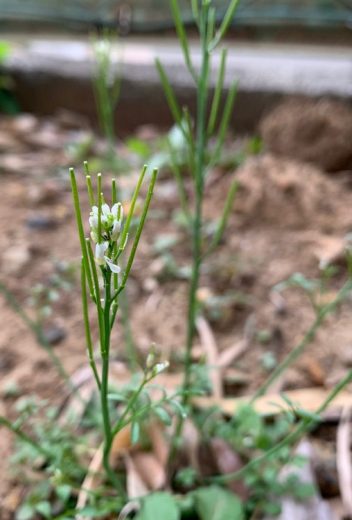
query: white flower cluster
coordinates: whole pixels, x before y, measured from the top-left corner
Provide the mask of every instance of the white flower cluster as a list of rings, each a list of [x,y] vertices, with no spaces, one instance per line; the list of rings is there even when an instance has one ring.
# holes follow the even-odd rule
[[[95,252],[95,259],[98,265],[102,266],[107,265],[113,273],[120,273],[120,267],[114,263],[111,257],[113,253],[113,247],[119,237],[122,225],[123,215],[123,209],[121,203],[116,203],[110,208],[108,204],[102,204],[101,208],[100,229],[101,236],[99,236],[99,210],[97,206],[93,206],[90,214],[89,221],[91,232],[91,238],[96,243]]]

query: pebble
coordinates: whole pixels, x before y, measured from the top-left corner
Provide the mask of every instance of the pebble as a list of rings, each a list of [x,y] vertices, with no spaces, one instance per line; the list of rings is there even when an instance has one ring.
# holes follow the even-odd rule
[[[19,274],[29,263],[31,259],[31,254],[29,246],[25,244],[18,244],[20,245],[15,245],[5,250],[2,256],[2,265],[3,271],[7,274]]]
[[[19,133],[21,134],[25,134],[33,131],[38,125],[38,121],[36,117],[30,114],[22,114],[13,119],[12,126],[14,131]]]
[[[36,230],[42,231],[47,230],[51,230],[57,227],[58,223],[56,219],[51,216],[46,215],[37,213],[31,216],[26,219],[26,226],[31,229]]]
[[[66,337],[67,335],[66,330],[59,326],[53,325],[51,326],[46,328],[43,332],[45,340],[52,346],[55,346],[62,342]]]

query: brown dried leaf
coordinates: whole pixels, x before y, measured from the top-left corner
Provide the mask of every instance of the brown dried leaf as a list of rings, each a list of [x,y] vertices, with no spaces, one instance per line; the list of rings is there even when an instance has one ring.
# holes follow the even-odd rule
[[[148,487],[150,491],[155,491],[162,488],[166,482],[166,475],[165,466],[162,466],[155,455],[153,453],[141,452],[137,452],[130,456],[133,461],[135,469],[139,474],[141,478]]]
[[[196,326],[199,334],[202,345],[206,354],[208,364],[210,368],[209,376],[211,381],[212,390],[214,397],[219,399],[223,396],[222,375],[218,362],[219,353],[215,338],[209,324],[203,316],[199,316],[196,322]]]
[[[135,464],[133,458],[126,454],[125,453],[124,460],[126,468],[127,478],[127,494],[129,499],[133,499],[141,497],[147,495],[149,491],[147,486],[138,471]]]
[[[350,446],[351,440],[351,407],[345,407],[343,410],[337,432],[336,461],[337,465],[339,485],[343,504],[347,515],[352,517],[352,466]]]
[[[295,404],[304,409],[311,412],[315,412],[326,399],[329,395],[329,391],[322,388],[309,388],[305,389],[294,390],[286,392],[287,397]],[[231,398],[215,399],[212,397],[199,397],[192,400],[194,404],[202,408],[207,408],[213,405],[218,405],[225,415],[232,416],[240,406],[251,401],[251,395],[238,398]],[[283,409],[287,411],[288,405],[284,401],[280,395],[274,394],[268,394],[257,399],[253,405],[256,411],[264,415],[278,415]],[[352,394],[346,390],[339,393],[328,408],[331,409],[340,409],[346,406],[352,406]]]
[[[165,428],[160,422],[154,421],[148,425],[147,429],[148,435],[152,445],[152,450],[159,463],[165,468],[168,460],[169,448],[169,444],[165,437]]]
[[[78,497],[76,508],[80,509],[86,506],[90,493],[96,489],[101,481],[101,473],[103,458],[103,446],[101,445],[95,454],[89,466],[87,474],[82,484]],[[76,516],[76,520],[91,520],[91,518],[85,516],[84,518],[80,515]]]
[[[118,432],[114,438],[112,443],[110,455],[110,464],[114,467],[117,463],[119,458],[130,450],[132,446],[131,435],[131,424],[127,425]]]

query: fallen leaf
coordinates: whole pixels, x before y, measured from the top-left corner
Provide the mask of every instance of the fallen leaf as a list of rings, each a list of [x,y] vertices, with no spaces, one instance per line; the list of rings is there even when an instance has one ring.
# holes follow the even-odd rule
[[[309,412],[315,412],[326,399],[330,392],[322,388],[308,388],[284,392],[288,399],[301,408]],[[218,406],[225,415],[232,416],[240,406],[251,401],[251,395],[238,398],[225,398],[218,400],[211,397],[198,397],[193,399],[194,404],[202,408],[207,408],[213,406]],[[288,410],[289,406],[282,398],[280,394],[269,394],[258,398],[253,404],[255,410],[260,414],[272,416],[279,414],[283,410]],[[340,409],[346,406],[352,406],[352,393],[346,390],[339,393],[328,407],[328,410],[333,409]]]
[[[220,398],[223,396],[222,377],[221,371],[218,362],[219,351],[212,331],[208,323],[203,316],[199,316],[196,322],[196,326],[200,337],[201,343],[205,352],[209,369],[209,376],[212,388],[212,392],[215,398]]]
[[[129,499],[133,499],[142,497],[150,493],[146,484],[139,473],[133,460],[128,454],[124,454],[124,459],[126,470],[126,476],[127,494]]]
[[[131,455],[131,456],[136,470],[151,491],[156,491],[160,489],[165,485],[166,479],[166,475],[165,466],[161,465],[157,458],[153,453],[145,452],[137,452]]]
[[[341,496],[345,511],[348,516],[352,516],[352,464],[350,447],[351,441],[351,407],[345,407],[343,410],[337,431],[336,454],[336,460],[338,473],[338,477]]]

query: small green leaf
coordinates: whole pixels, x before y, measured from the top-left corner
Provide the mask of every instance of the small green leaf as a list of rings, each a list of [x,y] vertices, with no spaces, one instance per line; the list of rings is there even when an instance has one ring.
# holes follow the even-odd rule
[[[16,520],[32,520],[35,514],[35,510],[32,506],[28,504],[24,504],[24,505],[20,507],[16,514]]]
[[[140,434],[140,425],[138,422],[134,422],[132,423],[131,434],[131,440],[132,444],[136,444],[139,440]]]
[[[48,501],[44,501],[39,503],[35,506],[36,511],[46,518],[50,518],[51,516],[51,506],[49,502]]]
[[[128,139],[126,144],[129,150],[130,151],[138,155],[142,158],[144,159],[148,158],[151,154],[151,149],[149,145],[147,143],[140,139],[132,137],[133,138]]]
[[[68,484],[64,484],[59,486],[56,488],[56,493],[59,498],[65,503],[70,498],[71,492],[71,486],[67,485]]]
[[[180,512],[172,496],[165,492],[159,492],[150,495],[145,498],[142,503],[142,508],[134,520],[154,520],[158,519],[167,520],[180,520]]]
[[[171,425],[172,421],[170,416],[166,410],[160,407],[156,407],[154,410],[154,412],[158,417],[161,421],[163,423],[166,425]]]
[[[243,510],[241,502],[237,496],[217,486],[211,486],[209,487],[200,488],[193,493],[195,500],[195,508],[201,520],[223,520],[227,519],[236,520],[243,520],[244,518]]]

